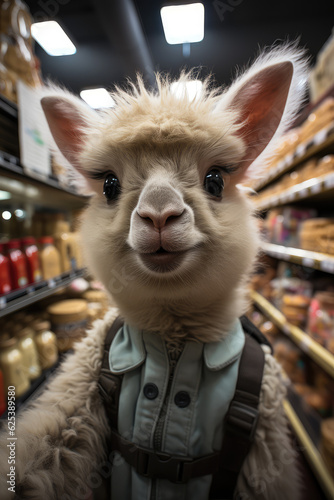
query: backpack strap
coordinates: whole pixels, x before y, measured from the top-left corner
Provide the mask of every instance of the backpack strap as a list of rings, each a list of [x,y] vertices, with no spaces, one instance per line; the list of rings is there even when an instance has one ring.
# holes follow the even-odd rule
[[[123,318],[117,317],[111,326],[107,333],[104,344],[104,348],[102,362],[99,379],[98,380],[98,388],[111,424],[111,428],[117,430],[118,428],[118,413],[119,399],[123,375],[115,375],[111,373],[109,366],[109,351],[113,340],[119,330],[123,326],[124,322]]]
[[[245,345],[240,360],[238,378],[235,393],[224,421],[224,432],[221,451],[219,461],[219,467],[218,472],[214,474],[209,497],[213,499],[217,498],[232,499],[234,494],[238,477],[244,461],[248,453],[253,442],[258,420],[258,408],[265,360],[263,351],[257,340],[251,336],[246,334],[245,337]]]

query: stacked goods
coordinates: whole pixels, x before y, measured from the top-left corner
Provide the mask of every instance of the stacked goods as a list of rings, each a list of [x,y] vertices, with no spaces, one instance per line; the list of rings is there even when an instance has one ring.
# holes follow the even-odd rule
[[[13,102],[17,102],[17,97],[16,84],[19,79],[28,85],[33,86],[39,86],[41,82],[39,71],[39,62],[34,54],[31,33],[32,18],[26,5],[20,0],[0,0],[0,93]]]
[[[310,114],[303,124],[299,129],[299,143],[306,143],[312,139],[314,135],[318,133],[321,129],[326,129],[332,125],[334,118],[334,98],[330,97],[321,103],[315,111]]]
[[[300,246],[302,249],[314,251],[332,255],[334,254],[334,219],[330,218],[313,218],[302,222],[299,236]]]
[[[265,189],[258,194],[256,198],[257,203],[262,202],[262,201],[282,194],[286,192],[294,186],[300,184],[305,181],[316,178],[320,178],[323,176],[334,172],[334,155],[327,155],[319,159],[314,158],[304,163],[297,169],[284,175],[280,180],[272,184],[269,188]]]
[[[281,310],[288,322],[294,325],[302,328],[306,323],[308,316],[308,310],[311,300],[310,298],[305,295],[299,294],[285,294],[282,298],[282,305]]]
[[[290,206],[292,207],[287,207],[275,209],[269,211],[263,224],[263,230],[266,240],[272,243],[288,246],[299,246],[299,231],[302,224],[305,221],[316,215],[316,211],[312,209],[301,209]]]
[[[315,294],[310,304],[308,315],[307,333],[315,340],[334,354],[334,293],[329,291],[323,291]]]
[[[316,101],[323,95],[333,86],[334,76],[334,35],[332,34],[318,55],[316,64],[310,74],[309,83],[310,81],[310,87],[311,101],[314,102]]]

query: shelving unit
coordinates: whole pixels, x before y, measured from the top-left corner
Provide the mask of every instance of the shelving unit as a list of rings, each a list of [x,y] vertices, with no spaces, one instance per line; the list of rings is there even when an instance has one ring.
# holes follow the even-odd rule
[[[251,291],[250,294],[252,300],[255,305],[281,330],[304,352],[310,357],[331,376],[334,377],[334,357],[328,350],[324,348],[299,328],[289,323],[283,314],[277,309],[266,299],[261,295],[255,291]]]
[[[262,250],[267,254],[273,257],[283,260],[302,265],[303,266],[333,274],[334,274],[334,256],[306,250],[269,243],[262,243]]]
[[[0,297],[0,318],[12,313],[48,297],[65,288],[69,285],[77,278],[86,276],[87,272],[85,268],[78,270],[66,273],[47,281],[43,281],[19,290],[16,290]]]
[[[300,443],[307,460],[328,499],[331,500],[334,498],[334,481],[316,446],[310,437],[309,433],[307,432],[295,410],[295,403],[293,406],[287,399],[283,403],[285,412],[297,438]]]
[[[266,177],[258,181],[252,188],[256,191],[263,188],[268,184],[277,179],[282,175],[297,167],[298,165],[323,152],[334,152],[334,127],[330,126],[318,132],[313,138],[306,142],[299,145],[293,154],[289,154],[282,160],[273,166],[267,173]]]

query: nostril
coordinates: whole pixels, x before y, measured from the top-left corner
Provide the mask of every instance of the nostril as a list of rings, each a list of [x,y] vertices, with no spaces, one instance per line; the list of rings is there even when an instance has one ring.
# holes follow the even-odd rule
[[[166,225],[172,223],[176,220],[183,214],[184,210],[169,209],[162,212],[157,212],[145,210],[137,210],[137,214],[138,214],[140,218],[148,222],[158,229],[162,229]]]

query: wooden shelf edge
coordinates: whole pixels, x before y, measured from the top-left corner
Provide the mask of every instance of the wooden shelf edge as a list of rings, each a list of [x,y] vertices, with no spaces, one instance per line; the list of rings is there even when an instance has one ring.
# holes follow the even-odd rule
[[[334,256],[332,255],[302,249],[293,247],[287,247],[283,245],[273,244],[275,243],[262,242],[262,250],[267,254],[280,259],[285,260],[325,272],[334,274]]]
[[[251,290],[250,292],[250,296],[252,300],[273,323],[277,326],[304,352],[310,357],[332,377],[334,378],[334,357],[330,352],[315,341],[307,334],[297,327],[289,323],[281,312],[277,309],[259,293]]]
[[[334,187],[334,172],[330,172],[325,175],[304,181],[289,188],[277,195],[270,196],[262,201],[254,199],[254,203],[257,210],[266,210],[270,208],[288,204],[294,202],[311,198],[320,194],[326,194],[332,192]]]
[[[292,427],[296,435],[304,450],[304,454],[316,476],[325,494],[330,500],[334,498],[334,482],[328,469],[316,447],[315,447],[289,401],[285,400],[283,403],[285,412]]]
[[[310,159],[311,157],[320,153],[328,147],[334,145],[334,131],[332,125],[324,129],[319,130],[311,140],[298,146],[305,151],[301,154],[295,154],[292,161],[286,160],[286,158],[289,158],[293,155],[290,153],[267,172],[267,179],[260,179],[258,183],[253,187],[256,191],[264,188],[272,182],[278,179],[282,175],[288,172],[300,164]],[[280,163],[285,166],[279,167]],[[320,139],[324,136],[326,137],[322,140]]]

